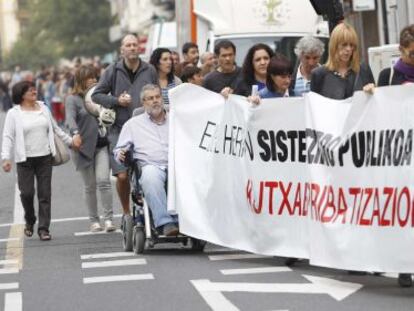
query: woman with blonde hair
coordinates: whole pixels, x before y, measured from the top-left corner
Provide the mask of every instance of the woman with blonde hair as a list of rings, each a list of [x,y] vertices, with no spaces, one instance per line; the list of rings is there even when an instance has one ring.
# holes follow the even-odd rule
[[[326,64],[314,69],[311,76],[311,91],[318,93],[326,97],[334,99],[344,99],[352,96],[355,91],[363,90],[371,93],[374,88],[374,79],[370,67],[360,63],[360,59],[358,39],[357,33],[353,27],[345,23],[341,23],[336,26],[332,32],[329,44],[329,55]]]
[[[87,206],[90,220],[90,229],[93,233],[102,230],[97,209],[97,189],[99,190],[101,203],[104,210],[104,220],[105,230],[108,232],[116,229],[112,222],[113,213],[112,198],[112,190],[110,178],[109,142],[106,136],[99,130],[99,126],[97,118],[88,112],[85,105],[85,93],[97,83],[97,74],[96,69],[92,66],[81,65],[75,72],[73,94],[68,96],[65,103],[66,115],[66,124],[73,136],[79,134],[82,138],[83,143],[78,152],[74,152],[73,157],[76,169],[80,172],[84,183],[85,198],[85,202]]]

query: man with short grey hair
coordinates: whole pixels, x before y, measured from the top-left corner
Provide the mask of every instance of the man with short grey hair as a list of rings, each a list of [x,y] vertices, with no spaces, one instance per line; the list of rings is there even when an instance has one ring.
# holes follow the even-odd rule
[[[133,110],[141,105],[139,95],[143,86],[149,83],[158,83],[157,73],[153,66],[146,63],[139,58],[139,44],[137,36],[133,34],[128,34],[122,39],[120,51],[122,59],[108,67],[101,77],[92,96],[93,101],[101,105],[106,108],[110,108],[116,110],[116,117],[115,122],[109,130],[108,139],[110,143],[110,151],[112,151],[117,142],[121,130],[125,122],[131,118]],[[112,174],[117,177],[116,186],[118,194],[123,210],[124,217],[131,217],[129,195],[130,197],[130,186],[126,167],[111,159],[111,163]]]
[[[324,52],[324,43],[320,40],[311,36],[307,36],[300,39],[297,43],[294,51],[297,56],[299,60],[298,65],[294,72],[292,79],[293,84],[292,89],[294,90],[295,96],[302,96],[306,93],[310,91],[310,79],[312,70],[320,65],[320,59]]]
[[[145,111],[144,113],[133,117],[125,123],[122,129],[116,146],[114,150],[114,158],[123,163],[125,159],[126,150],[133,146],[132,154],[133,158],[137,160],[142,169],[140,181],[145,197],[152,212],[155,227],[160,234],[167,236],[174,236],[178,234],[177,217],[167,212],[167,197],[165,188],[165,184],[167,179],[168,157],[168,115],[164,108],[160,89],[158,85],[148,84],[142,88],[140,97]]]

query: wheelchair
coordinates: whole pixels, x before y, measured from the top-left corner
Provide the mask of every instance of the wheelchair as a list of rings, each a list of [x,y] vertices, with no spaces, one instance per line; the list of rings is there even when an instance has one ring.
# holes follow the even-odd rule
[[[132,217],[123,215],[121,224],[122,234],[122,243],[124,251],[132,251],[136,254],[142,254],[145,250],[153,248],[156,244],[163,243],[180,243],[184,246],[190,245],[192,251],[203,252],[206,242],[195,238],[184,235],[180,233],[176,236],[166,236],[159,233],[154,224],[151,211],[145,199],[143,191],[139,181],[142,171],[138,161],[132,157],[133,146],[130,147],[126,153],[126,157],[124,164],[128,169],[128,175],[131,187]]]

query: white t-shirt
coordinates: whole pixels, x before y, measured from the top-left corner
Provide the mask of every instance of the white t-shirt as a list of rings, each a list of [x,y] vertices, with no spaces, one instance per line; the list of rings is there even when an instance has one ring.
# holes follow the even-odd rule
[[[24,137],[25,145],[26,157],[35,157],[44,156],[50,154],[51,152],[48,135],[49,126],[48,121],[45,115],[40,111],[22,111],[22,121]]]

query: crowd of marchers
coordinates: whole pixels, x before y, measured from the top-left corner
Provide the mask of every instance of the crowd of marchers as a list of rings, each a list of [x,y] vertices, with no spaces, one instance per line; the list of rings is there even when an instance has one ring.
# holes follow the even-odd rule
[[[294,50],[298,60],[294,65],[287,57],[265,44],[260,43],[250,47],[240,68],[235,62],[236,47],[231,41],[225,40],[218,41],[213,52],[205,52],[200,57],[198,46],[194,43],[185,43],[182,48],[182,62],[179,54],[166,48],[160,47],[154,50],[148,63],[139,58],[139,39],[131,33],[122,38],[120,49],[120,59],[104,68],[95,64],[77,64],[73,71],[62,74],[58,88],[54,87],[55,97],[61,97],[59,109],[64,109],[64,114],[55,110],[47,81],[54,80],[50,73],[44,73],[46,79],[15,78],[11,83],[11,95],[7,90],[5,83],[1,83],[3,103],[8,110],[3,130],[1,157],[3,170],[8,173],[12,168],[12,160],[16,165],[18,184],[26,222],[24,234],[31,238],[37,221],[37,232],[41,240],[50,240],[51,200],[51,185],[53,158],[56,154],[55,135],[72,149],[72,160],[83,181],[85,202],[90,220],[90,230],[94,232],[102,230],[114,231],[112,198],[111,173],[116,179],[116,189],[123,211],[122,222],[131,217],[130,184],[126,160],[129,156],[136,160],[141,169],[140,183],[152,214],[154,225],[160,235],[175,236],[179,233],[178,217],[167,212],[167,196],[165,185],[168,174],[168,118],[169,90],[182,83],[192,83],[227,97],[231,94],[245,95],[250,102],[258,106],[263,98],[302,96],[311,91],[332,99],[344,99],[352,96],[355,91],[374,92],[376,86],[414,83],[414,25],[405,27],[400,34],[400,58],[393,67],[384,69],[376,82],[368,65],[361,63],[358,36],[354,28],[346,23],[340,23],[333,30],[330,36],[327,61],[321,65],[321,58],[325,50],[325,44],[317,38],[309,36],[299,39]],[[401,286],[412,286],[411,274],[400,274],[398,281]],[[37,217],[34,209],[35,179],[39,206]],[[98,214],[98,196],[103,210],[103,224]],[[292,265],[297,259],[288,257],[285,264]],[[62,131],[55,121],[65,125],[66,131]]]

